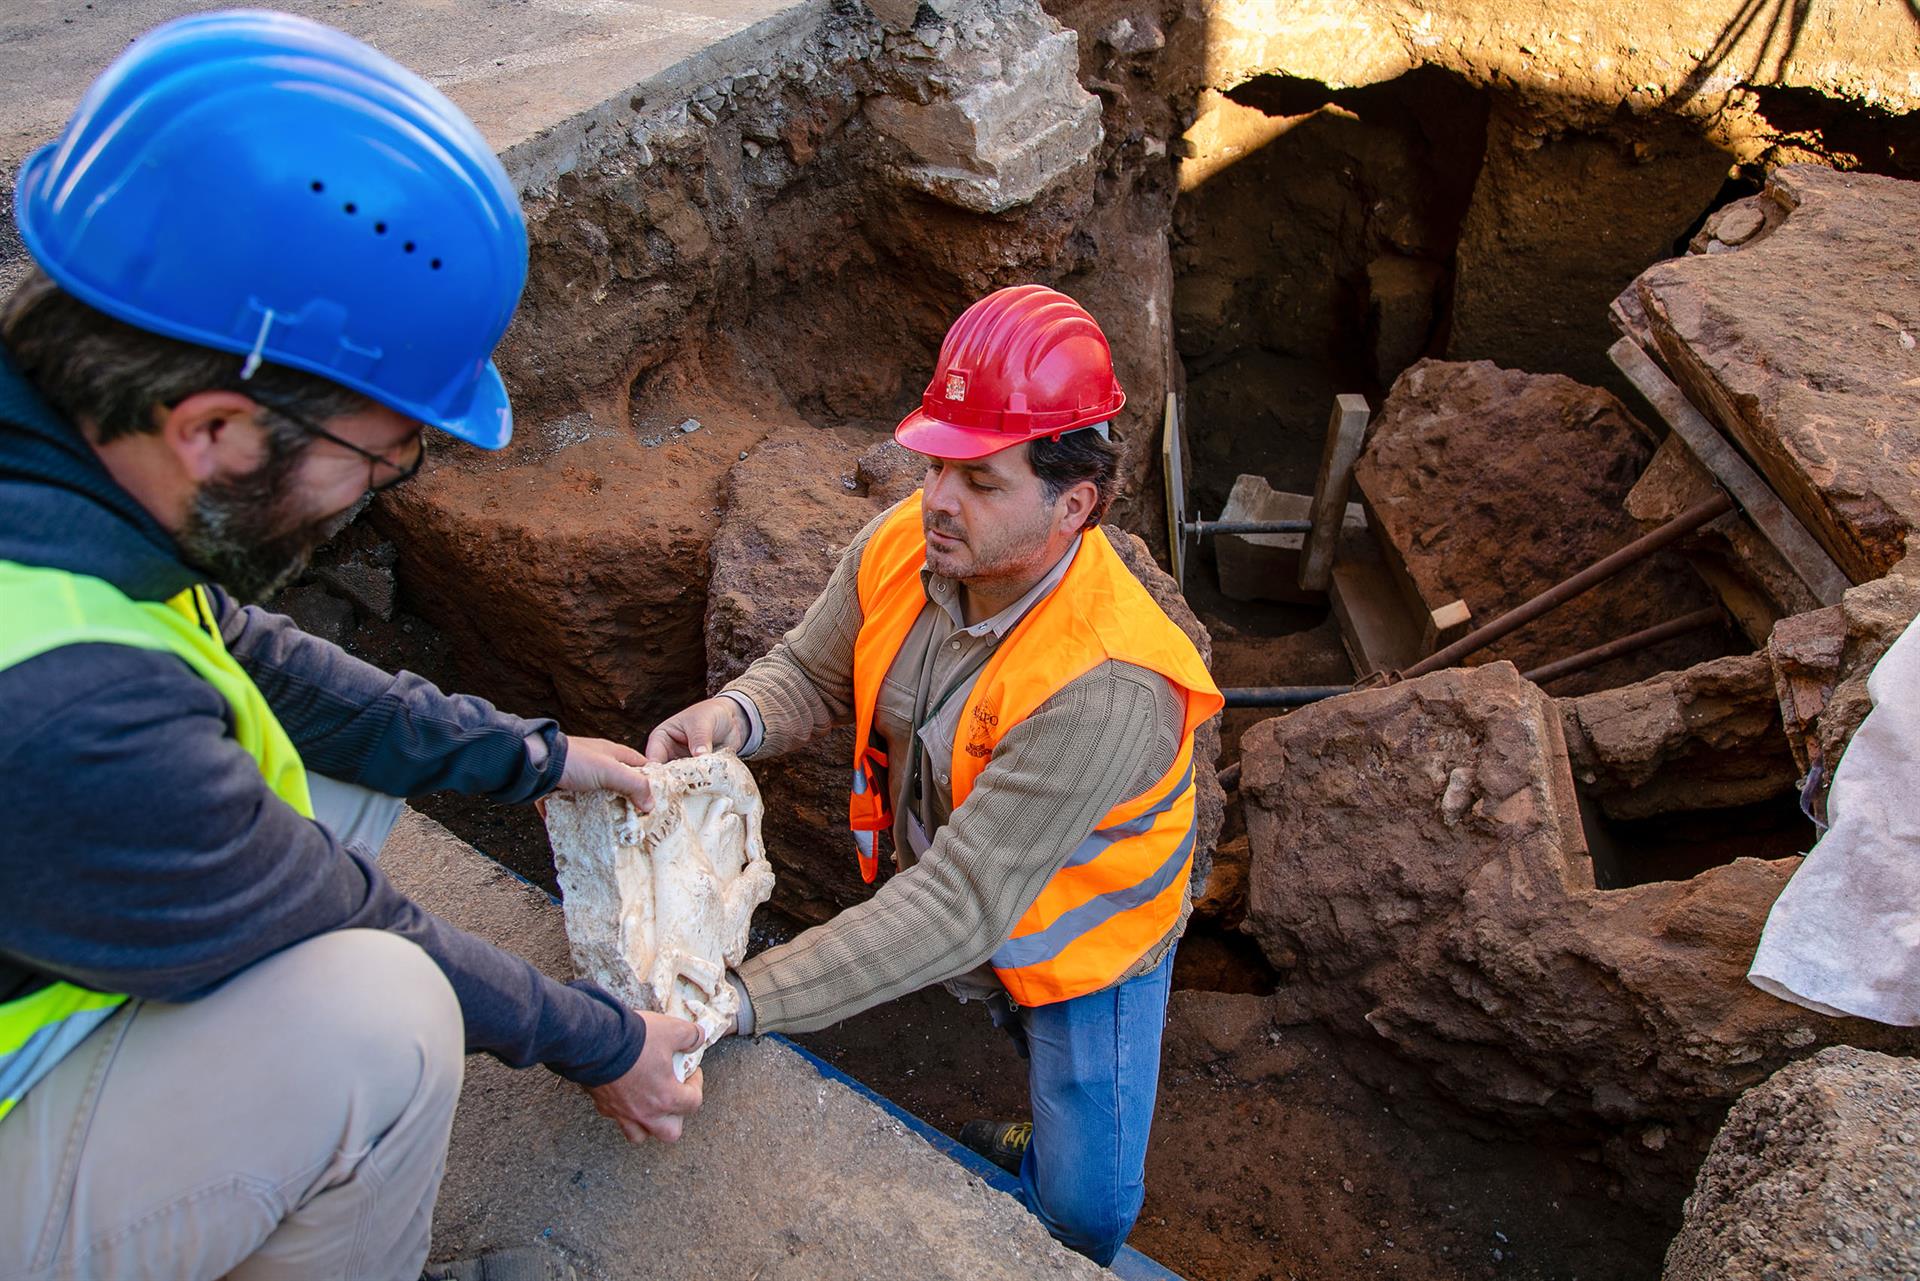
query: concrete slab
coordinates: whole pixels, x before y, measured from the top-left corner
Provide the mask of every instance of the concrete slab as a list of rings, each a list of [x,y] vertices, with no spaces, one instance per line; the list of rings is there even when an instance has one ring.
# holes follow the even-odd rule
[[[379,48],[441,88],[474,119],[523,193],[544,187],[582,161],[596,129],[623,130],[643,109],[766,59],[783,39],[809,29],[826,10],[823,0],[531,0],[280,0],[269,6],[331,24]],[[135,36],[175,16],[241,3],[229,0],[14,0],[0,9],[0,214],[0,291],[9,288],[21,269],[21,249],[9,216],[13,176],[25,154],[55,136],[88,84]]]
[[[800,1281],[823,1277],[996,1279],[1094,1278],[1110,1274],[1057,1245],[1019,1204],[933,1149],[878,1105],[820,1074],[795,1051],[772,1041],[731,1042],[708,1054],[705,1069],[706,1102],[678,1145],[629,1146],[580,1091],[541,1069],[515,1073],[484,1057],[470,1058],[435,1226],[435,1260],[544,1240],[565,1252],[586,1279],[656,1277]],[[560,911],[545,895],[483,857],[437,824],[409,811],[395,830],[381,861],[398,886],[432,912],[522,955],[558,977],[572,974]]]

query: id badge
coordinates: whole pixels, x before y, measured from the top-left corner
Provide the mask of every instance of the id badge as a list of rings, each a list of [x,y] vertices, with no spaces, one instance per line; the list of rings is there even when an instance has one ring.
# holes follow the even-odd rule
[[[916,860],[924,856],[931,843],[917,815],[909,814],[907,825],[908,844]]]

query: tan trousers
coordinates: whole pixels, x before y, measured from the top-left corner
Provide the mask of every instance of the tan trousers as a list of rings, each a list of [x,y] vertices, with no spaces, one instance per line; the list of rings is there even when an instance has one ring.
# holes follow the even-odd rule
[[[255,964],[203,999],[183,1005],[130,1001],[30,1091],[0,1125],[0,1279],[236,1278],[240,1281],[417,1278],[428,1252],[430,1224],[464,1065],[464,1030],[457,1000],[438,966],[415,946],[391,934],[356,929],[318,936]],[[356,833],[377,849],[385,831]]]

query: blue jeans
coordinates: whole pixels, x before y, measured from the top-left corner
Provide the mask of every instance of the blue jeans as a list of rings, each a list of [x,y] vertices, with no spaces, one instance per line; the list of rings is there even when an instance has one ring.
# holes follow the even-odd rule
[[[1029,1078],[1033,1133],[1020,1173],[1020,1198],[1057,1240],[1104,1266],[1110,1264],[1128,1237],[1144,1201],[1144,1166],[1157,1089],[1162,1035],[1174,957],[1173,948],[1155,969],[1111,988],[1067,1001],[1018,1012],[1030,1059]]]

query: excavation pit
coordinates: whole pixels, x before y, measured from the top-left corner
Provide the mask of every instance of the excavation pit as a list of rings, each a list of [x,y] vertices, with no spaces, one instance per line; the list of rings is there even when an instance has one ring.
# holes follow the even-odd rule
[[[1239,474],[1312,493],[1333,396],[1362,393],[1377,415],[1356,497],[1381,548],[1380,608],[1428,614],[1459,599],[1484,620],[1665,518],[1694,479],[1608,358],[1611,304],[1657,261],[1699,247],[1675,278],[1748,243],[1746,211],[1784,160],[1912,178],[1908,17],[1813,31],[1793,68],[1678,3],[1657,40],[1618,14],[1389,5],[1390,19],[1340,6],[1059,4],[717,6],[711,13],[545,1],[461,21],[404,6],[324,12],[423,68],[481,120],[523,192],[533,239],[528,297],[500,356],[520,409],[516,445],[499,456],[440,452],[425,476],[381,501],[288,606],[355,650],[582,731],[640,741],[655,721],[735,674],[801,616],[851,532],[914,486],[917,468],[885,435],[918,392],[945,324],[990,287],[1041,278],[1081,298],[1107,326],[1131,406],[1119,423],[1132,495],[1115,514],[1121,551],[1208,648],[1222,684],[1348,685],[1358,674],[1328,604],[1244,602],[1221,592],[1216,549],[1200,547],[1179,605],[1166,574],[1158,435],[1167,392],[1185,404],[1196,505],[1217,516]],[[1833,1039],[1907,1049],[1876,1029],[1812,1018],[1745,988],[1739,958],[1810,835],[1795,784],[1858,723],[1862,671],[1918,603],[1880,509],[1815,524],[1860,584],[1840,603],[1787,597],[1742,532],[1717,525],[1646,570],[1412,690],[1366,691],[1283,716],[1229,712],[1220,762],[1244,762],[1237,794],[1207,787],[1205,904],[1177,968],[1147,1206],[1134,1243],[1188,1276],[1653,1276],[1708,1138],[1738,1091]],[[972,1116],[1024,1114],[1024,1074],[982,1012],[930,991],[803,1039],[813,1051],[950,1134]],[[761,942],[825,919],[865,895],[843,831],[845,732],[761,771],[779,880]],[[599,1275],[623,1274],[605,1188],[501,1204],[481,1141],[442,1206],[448,1249],[555,1231],[589,1207]],[[125,33],[95,14],[18,42],[59,52],[14,81],[42,134]],[[1538,689],[1520,670],[1701,606],[1725,606],[1732,624]],[[429,797],[421,807],[535,882],[553,875],[538,821]],[[1906,360],[1911,300],[1865,287],[1879,361]],[[782,1238],[772,1277],[864,1268]],[[785,1234],[829,1235],[789,1201]],[[543,1177],[573,1179],[557,1147]],[[1900,469],[1849,457],[1870,480]]]

